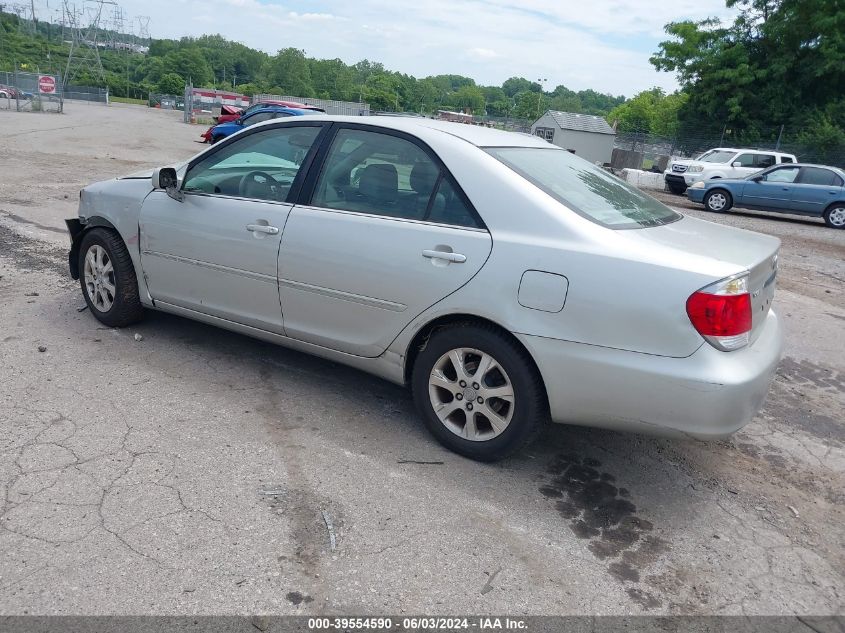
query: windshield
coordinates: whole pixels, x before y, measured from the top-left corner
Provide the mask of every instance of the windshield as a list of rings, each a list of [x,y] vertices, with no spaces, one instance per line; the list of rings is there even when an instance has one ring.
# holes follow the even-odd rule
[[[696,157],[694,160],[698,161],[702,161],[703,160],[708,156],[716,150],[709,150]]]
[[[618,178],[567,151],[550,148],[509,148],[485,148],[487,152],[527,180],[577,213],[605,227],[616,229],[638,228],[663,225],[681,219],[681,215]]]
[[[697,159],[703,162],[714,163],[727,163],[737,152],[719,151],[712,151]]]

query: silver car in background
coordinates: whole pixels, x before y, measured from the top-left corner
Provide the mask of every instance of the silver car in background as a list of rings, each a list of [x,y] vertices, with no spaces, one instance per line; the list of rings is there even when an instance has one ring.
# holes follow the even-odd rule
[[[777,271],[778,239],[683,216],[586,161],[535,137],[433,120],[385,117],[307,116],[255,125],[200,153],[186,164],[88,186],[81,192],[79,218],[67,221],[72,241],[69,263],[93,315],[107,326],[126,326],[141,318],[145,307],[177,314],[341,362],[410,387],[423,420],[439,441],[458,453],[480,460],[497,460],[521,448],[539,433],[546,420],[696,438],[722,438],[748,423],[760,407],[781,353],[782,331],[771,305]]]

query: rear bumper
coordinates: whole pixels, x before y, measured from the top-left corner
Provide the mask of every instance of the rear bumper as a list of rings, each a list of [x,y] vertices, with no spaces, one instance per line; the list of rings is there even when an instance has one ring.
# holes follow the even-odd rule
[[[687,358],[669,358],[524,335],[517,335],[534,358],[544,378],[553,421],[660,435],[714,439],[730,435],[750,422],[762,405],[782,352],[782,330],[776,314],[772,310],[753,345],[736,352],[720,352],[706,343]]]

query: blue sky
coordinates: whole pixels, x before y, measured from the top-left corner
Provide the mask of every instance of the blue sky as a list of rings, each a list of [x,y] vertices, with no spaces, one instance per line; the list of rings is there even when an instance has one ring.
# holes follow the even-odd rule
[[[152,37],[173,37],[217,33],[271,53],[288,46],[304,49],[310,57],[340,58],[349,64],[364,58],[383,63],[388,68],[420,77],[433,74],[452,73],[470,76],[480,83],[497,85],[514,74],[532,79],[546,78],[548,90],[561,83],[574,90],[589,88],[628,96],[656,85],[671,91],[677,87],[673,76],[656,72],[647,61],[664,37],[663,26],[666,22],[711,17],[731,18],[723,0],[586,0],[420,0],[410,3],[392,0],[317,0],[309,2],[290,2],[283,0],[119,0],[126,15],[150,15]]]

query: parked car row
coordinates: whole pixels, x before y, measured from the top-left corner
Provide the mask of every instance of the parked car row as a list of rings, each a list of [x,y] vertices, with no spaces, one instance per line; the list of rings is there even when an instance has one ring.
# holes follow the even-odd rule
[[[671,192],[682,195],[688,187],[699,181],[705,181],[710,179],[741,178],[777,164],[797,163],[795,155],[771,151],[728,148],[716,148],[708,151],[694,159],[672,160],[664,173],[664,179]]]
[[[16,87],[3,84],[0,84],[0,98],[11,99],[26,99],[32,96],[30,93],[26,93],[21,91]]]
[[[223,105],[220,116],[214,117],[215,125],[206,130],[201,136],[205,142],[214,143],[246,127],[262,121],[288,116],[300,116],[306,114],[313,114],[324,113],[324,110],[316,106],[288,101],[263,100],[253,104],[244,110],[233,106]]]
[[[755,209],[821,217],[830,228],[845,228],[845,171],[834,167],[799,163],[795,155],[775,151],[729,148],[714,148],[692,160],[672,160],[663,174],[668,190],[678,194],[686,194],[691,201],[701,203],[711,212],[726,212],[734,206]]]

